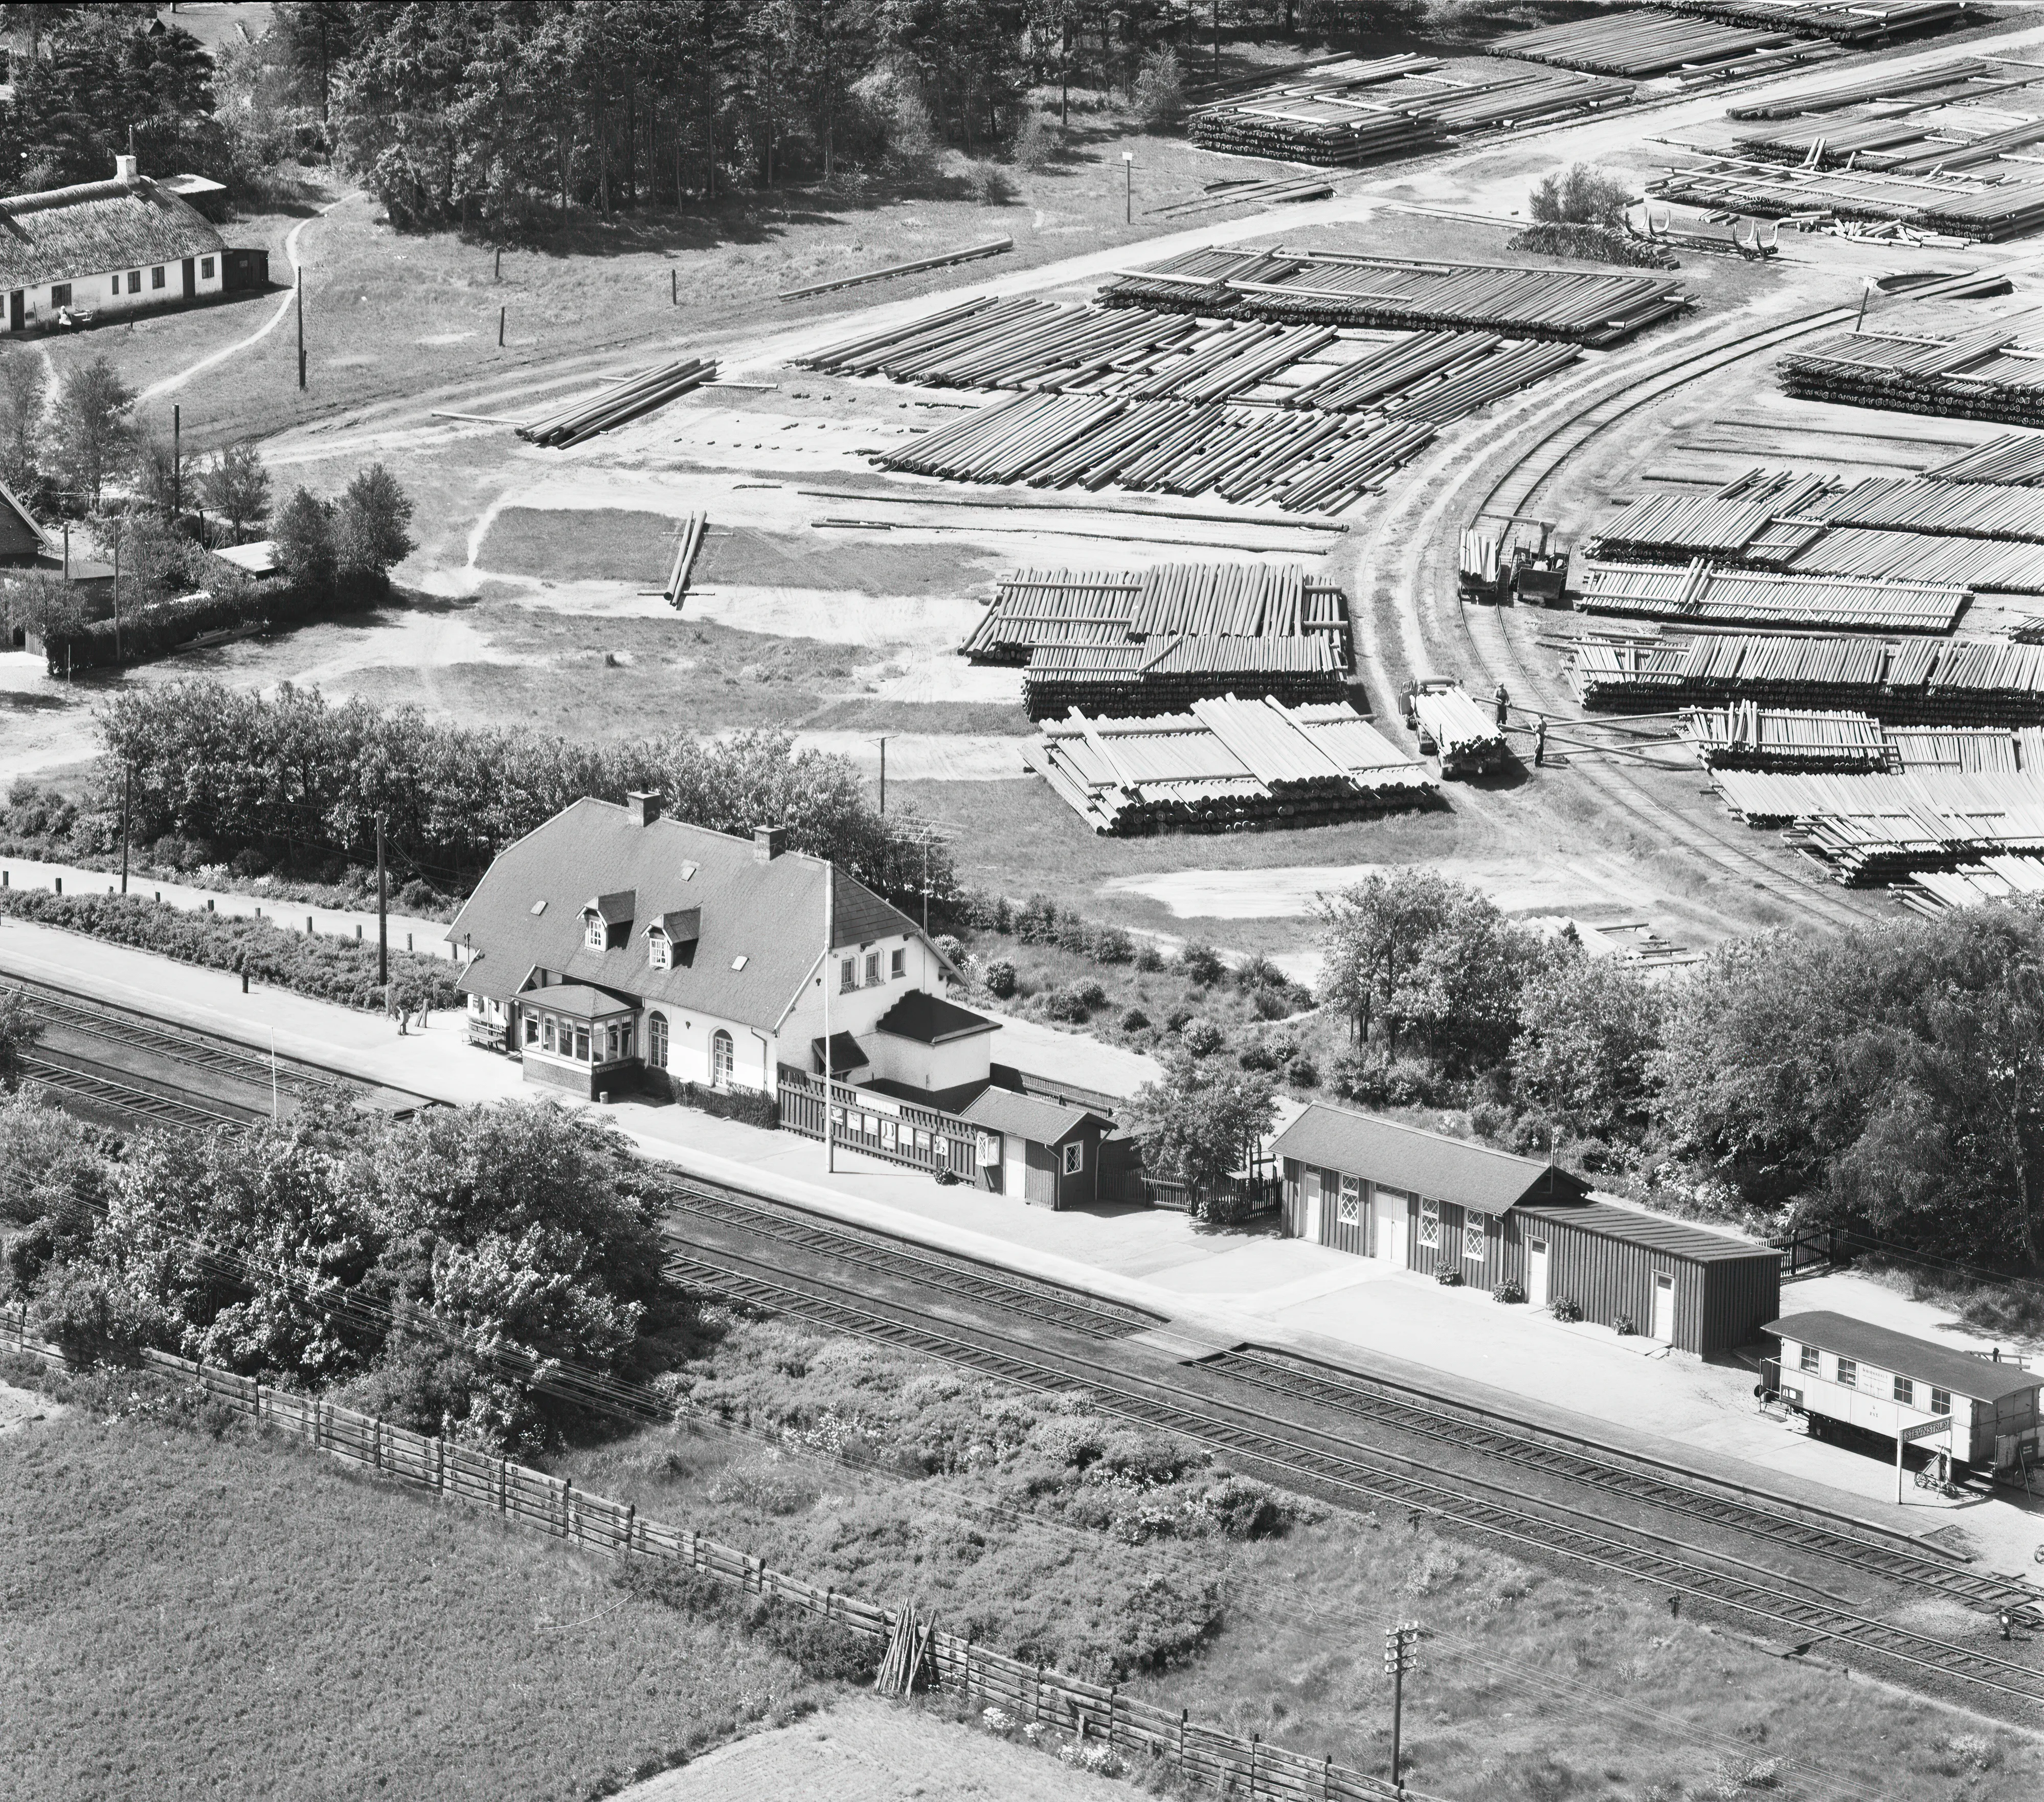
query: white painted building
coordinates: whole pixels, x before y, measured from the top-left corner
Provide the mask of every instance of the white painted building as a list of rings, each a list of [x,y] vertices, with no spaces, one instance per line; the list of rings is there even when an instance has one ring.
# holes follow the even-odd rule
[[[135,158],[121,156],[112,179],[0,199],[0,293],[6,296],[0,329],[15,334],[60,325],[66,314],[105,317],[194,302],[223,292],[229,252],[217,229],[178,193],[137,173]]]

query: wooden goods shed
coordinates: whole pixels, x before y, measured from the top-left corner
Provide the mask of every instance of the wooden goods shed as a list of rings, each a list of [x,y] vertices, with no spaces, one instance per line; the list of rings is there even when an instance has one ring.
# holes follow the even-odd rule
[[[980,1185],[1031,1205],[1058,1209],[1089,1204],[1099,1199],[1101,1143],[1114,1123],[1094,1111],[1043,1097],[989,1086],[961,1111],[960,1117],[977,1129]]]
[[[1358,1112],[1314,1103],[1273,1143],[1282,1163],[1286,1233],[1400,1268],[1436,1275],[1453,1270],[1470,1287],[1517,1284],[1534,1308],[1572,1301],[1586,1320],[1631,1330],[1699,1354],[1723,1351],[1755,1340],[1779,1307],[1780,1256],[1774,1248],[1592,1197],[1583,1179],[1553,1166]]]

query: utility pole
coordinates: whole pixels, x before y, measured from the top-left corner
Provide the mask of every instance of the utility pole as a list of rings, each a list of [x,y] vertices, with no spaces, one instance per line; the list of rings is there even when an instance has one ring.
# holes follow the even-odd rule
[[[301,265],[297,267],[295,284],[298,350],[298,374],[299,390],[305,391],[306,386],[306,368],[304,333],[302,285],[303,271]]]
[[[124,763],[121,810],[121,893],[125,896],[129,889],[129,835],[131,815],[132,763]]]
[[[1213,0],[1212,10],[1212,46],[1214,79],[1218,82],[1220,74],[1220,30],[1219,13],[1220,0]]]
[[[377,878],[378,924],[378,982],[385,988],[386,1005],[389,999],[386,867],[385,850],[386,815],[380,810],[376,817]]]
[[[1132,153],[1124,152],[1122,155],[1124,168],[1125,198],[1125,223],[1132,223]]]
[[[879,751],[878,812],[884,817],[886,808],[886,747],[889,735],[882,735],[876,740]]]
[[[1392,1784],[1395,1789],[1400,1787],[1402,1731],[1402,1694],[1404,1675],[1416,1668],[1416,1646],[1421,1628],[1417,1622],[1404,1622],[1387,1628],[1385,1635],[1385,1669],[1393,1684],[1393,1711],[1390,1754]]]
[[[113,522],[113,552],[112,602],[117,667],[121,661],[121,628],[119,599],[120,553],[120,520],[117,514]]]
[[[830,997],[833,978],[834,902],[834,865],[827,861],[824,865],[825,883],[824,939],[822,962],[824,1047],[824,1119],[827,1173],[834,1173],[834,1091],[830,1020]]]
[[[173,404],[173,425],[172,511],[174,524],[181,513],[181,405]]]

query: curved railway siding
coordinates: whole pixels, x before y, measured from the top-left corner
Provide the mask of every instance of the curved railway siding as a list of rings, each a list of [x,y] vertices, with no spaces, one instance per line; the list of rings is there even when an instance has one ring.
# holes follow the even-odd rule
[[[1907,1539],[1800,1510],[1785,1497],[1762,1500],[1714,1486],[1706,1476],[1678,1474],[1571,1435],[1543,1429],[1536,1433],[1505,1417],[1471,1404],[1446,1401],[1401,1385],[1254,1346],[1201,1359],[1199,1367],[1339,1413],[1731,1529],[1791,1550],[1939,1595],[1991,1615],[2009,1607],[2031,1625],[2044,1626],[2037,1593],[2017,1581],[1964,1568],[1954,1559]]]
[[[1670,1538],[1572,1511],[1576,1520],[1556,1520],[1516,1500],[1469,1493],[1466,1477],[1406,1457],[1375,1465],[1346,1443],[1301,1427],[1278,1427],[1253,1408],[1211,1397],[1187,1398],[1163,1384],[1075,1354],[1017,1353],[983,1328],[981,1338],[901,1304],[853,1295],[825,1279],[747,1270],[748,1259],[720,1264],[678,1256],[668,1266],[676,1278],[732,1299],[836,1331],[928,1354],[1041,1393],[1084,1390],[1103,1412],[1170,1431],[1289,1481],[1355,1504],[1395,1506],[1478,1533],[1523,1554],[1556,1559],[1637,1581],[1723,1610],[1750,1628],[1805,1650],[1823,1643],[1877,1657],[1918,1677],[1942,1681],[1977,1700],[1988,1695],[2033,1708],[2044,1704],[2044,1671],[1866,1615],[1857,1605],[1767,1570],[1719,1570]]]

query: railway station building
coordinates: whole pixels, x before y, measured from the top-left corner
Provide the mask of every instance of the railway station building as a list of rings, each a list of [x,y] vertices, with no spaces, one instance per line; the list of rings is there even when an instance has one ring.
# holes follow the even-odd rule
[[[1535,1309],[1572,1304],[1582,1318],[1700,1354],[1723,1352],[1757,1341],[1780,1304],[1780,1254],[1773,1247],[1596,1197],[1581,1178],[1554,1166],[1354,1110],[1314,1102],[1275,1139],[1271,1150],[1281,1163],[1285,1232],[1391,1266],[1497,1291],[1513,1285]]]

